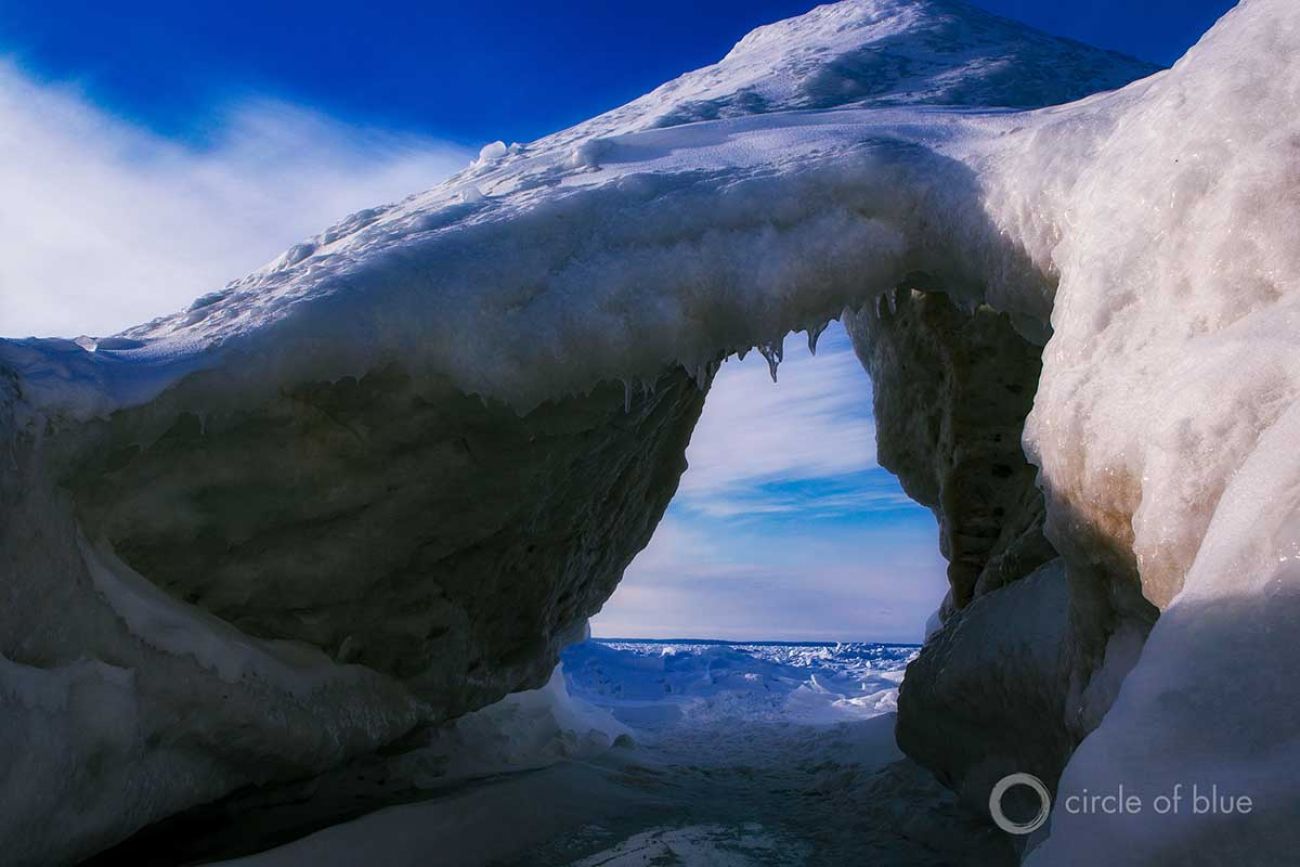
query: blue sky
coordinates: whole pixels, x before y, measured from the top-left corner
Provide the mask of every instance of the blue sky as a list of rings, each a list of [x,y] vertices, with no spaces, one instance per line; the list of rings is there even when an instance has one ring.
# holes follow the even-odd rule
[[[893,476],[875,463],[871,384],[842,329],[835,323],[821,336],[816,357],[809,354],[804,334],[789,335],[775,385],[765,359],[757,353],[725,362],[717,377],[686,456],[690,465],[655,539],[631,566],[617,592],[591,626],[596,635],[627,637],[703,637],[736,639],[920,641],[923,623],[947,590],[934,517],[905,497]]]
[[[256,96],[301,104],[332,115],[471,145],[494,140],[528,140],[618,105],[687,70],[712,63],[754,26],[806,11],[812,4],[804,0],[662,0],[652,3],[616,3],[605,0],[499,0],[493,3],[383,1],[282,3],[241,0],[137,0],[126,4],[84,0],[0,0],[0,45],[36,75],[77,80],[99,103],[165,134],[200,139],[215,133],[211,107]],[[976,0],[976,5],[1052,32],[1164,64],[1172,63],[1232,2],[1228,0]]]
[[[484,142],[529,140],[620,104],[687,70],[714,62],[752,27],[806,10],[811,4],[784,0],[661,0],[655,4],[503,2],[480,4],[371,0],[367,3],[137,2],[0,2],[0,334],[106,334],[172,310],[261,264],[346,213],[432,186],[467,162]],[[924,621],[946,589],[933,517],[904,498],[889,474],[875,464],[869,383],[841,330],[832,327],[813,359],[793,334],[776,386],[759,356],[723,366],[688,454],[691,466],[660,530],[595,624],[598,635],[742,638],[919,640]],[[1035,0],[976,0],[978,5],[1052,32],[1170,64],[1228,7],[1231,0],[1096,0],[1072,3]]]

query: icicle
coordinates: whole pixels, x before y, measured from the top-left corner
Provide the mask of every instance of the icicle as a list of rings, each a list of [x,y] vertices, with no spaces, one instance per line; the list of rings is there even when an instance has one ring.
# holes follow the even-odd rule
[[[753,347],[746,347],[739,350],[736,355],[738,361],[743,362],[745,358]]]
[[[768,363],[770,373],[773,383],[777,382],[777,373],[778,367],[783,358],[783,344],[778,342],[774,344],[763,344],[757,347],[759,352],[765,357]]]
[[[813,326],[806,329],[809,349],[811,355],[816,356],[818,339],[828,326],[829,320]]]
[[[625,414],[630,414],[632,398],[632,388],[630,380],[626,379],[621,379],[624,389],[624,410]]]

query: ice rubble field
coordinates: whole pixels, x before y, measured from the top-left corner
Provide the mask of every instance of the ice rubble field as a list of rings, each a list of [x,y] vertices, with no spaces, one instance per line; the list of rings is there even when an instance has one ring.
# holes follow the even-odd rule
[[[606,709],[623,722],[644,727],[717,721],[729,718],[815,724],[867,718],[896,710],[897,688],[907,663],[916,655],[916,647],[872,644],[800,645],[796,644],[591,640],[567,649],[562,657],[568,689],[576,698]]]
[[[212,371],[202,388],[178,395],[194,409],[251,402],[287,383],[334,378],[394,361],[521,410],[616,379],[634,391],[674,364],[703,374],[726,352],[773,346],[788,330],[814,330],[922,270],[965,304],[987,303],[1014,316],[1024,335],[1045,342],[1042,377],[1023,445],[1040,470],[1051,530],[1070,568],[1083,575],[1114,547],[1135,553],[1144,595],[1164,611],[1108,715],[1068,763],[1063,789],[1113,790],[1122,781],[1155,793],[1197,778],[1251,793],[1277,811],[1249,843],[1181,816],[1165,822],[1059,814],[1031,864],[1127,863],[1178,848],[1237,858],[1247,845],[1278,853],[1291,843],[1300,742],[1288,721],[1300,712],[1294,669],[1300,612],[1300,188],[1300,5],[1290,0],[1244,0],[1173,67],[1118,90],[1037,112],[1006,109],[1035,101],[1016,87],[1079,79],[1078,96],[1106,82],[1054,52],[1029,73],[998,77],[1000,45],[1027,52],[1021,33],[954,29],[917,36],[914,61],[948,42],[976,46],[971,63],[885,71],[882,93],[852,91],[861,71],[838,63],[843,45],[911,38],[915,7],[893,0],[852,0],[755,32],[718,65],[684,77],[621,109],[536,143],[487,147],[476,163],[435,190],[358,214],[182,312],[108,339],[0,341],[0,361],[15,371],[23,399],[10,401],[17,423],[69,423],[149,400],[190,371]],[[145,618],[135,675],[72,654],[64,668],[40,669],[3,661],[4,696],[18,708],[22,774],[57,788],[71,744],[145,744],[127,815],[96,815],[89,827],[121,831],[241,782],[212,780],[200,759],[148,750],[148,716],[118,715],[121,730],[106,728],[85,696],[104,694],[135,712],[131,677],[164,676],[170,618]],[[266,705],[309,716],[337,736],[356,698],[347,677],[324,676],[337,691],[300,698],[266,687]],[[371,733],[406,729],[417,707],[380,691],[359,701]],[[50,624],[98,602],[84,598],[29,615]],[[56,734],[44,722],[59,707],[76,708]],[[1106,662],[1121,673],[1133,660],[1118,644]],[[1075,695],[1081,716],[1103,697]],[[838,87],[853,107],[824,98]],[[105,774],[133,772],[109,760]]]

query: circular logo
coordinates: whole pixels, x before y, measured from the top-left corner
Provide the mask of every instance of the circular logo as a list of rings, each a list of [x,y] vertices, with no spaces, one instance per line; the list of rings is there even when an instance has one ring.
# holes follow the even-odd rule
[[[1010,834],[1025,835],[1032,833],[1044,824],[1049,816],[1051,804],[1049,791],[1043,782],[1035,776],[1027,773],[1019,772],[1004,777],[995,784],[989,796],[989,808],[992,819],[997,826]],[[1026,823],[1016,823],[1006,816],[1002,808],[1002,799],[1008,790],[1017,785],[1027,786],[1036,793],[1040,802],[1039,812]]]

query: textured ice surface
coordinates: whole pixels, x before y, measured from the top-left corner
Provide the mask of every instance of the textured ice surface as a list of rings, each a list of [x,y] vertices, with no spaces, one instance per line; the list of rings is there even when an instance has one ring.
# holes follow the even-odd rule
[[[429,800],[385,809],[234,863],[249,865],[346,865],[377,860],[387,864],[517,865],[527,867],[675,863],[745,867],[830,867],[867,859],[872,863],[920,865],[1007,865],[1014,862],[1010,848],[915,765],[900,761],[892,736],[893,715],[859,705],[809,714],[805,703],[787,701],[818,680],[850,694],[878,694],[914,653],[916,648],[868,644],[818,645],[589,641],[566,650],[563,669],[544,690],[520,694],[457,721],[427,747],[393,760],[389,773],[400,776],[423,763],[431,766]]]
[[[130,404],[143,406],[194,370],[208,371],[167,393],[168,412],[254,405],[300,382],[358,376],[390,363],[463,391],[501,399],[521,411],[619,379],[632,395],[680,365],[705,385],[717,359],[864,306],[903,282],[939,286],[959,305],[985,304],[1010,315],[1022,337],[1044,345],[1042,375],[1024,440],[1046,498],[1047,535],[1067,564],[1073,620],[1106,629],[1147,602],[1165,611],[1109,715],[1070,763],[1062,787],[1224,774],[1262,803],[1251,822],[1181,825],[1115,820],[1102,826],[1062,815],[1037,858],[1101,863],[1168,861],[1210,834],[1226,849],[1270,858],[1293,850],[1297,739],[1285,722],[1300,712],[1295,676],[1300,520],[1300,248],[1293,235],[1299,219],[1300,6],[1290,0],[1245,0],[1175,66],[1114,92],[1035,112],[1004,108],[1077,98],[1082,88],[1120,86],[1146,69],[1102,54],[1006,25],[942,25],[946,15],[986,23],[984,15],[953,4],[855,0],[755,35],[720,65],[690,75],[623,109],[535,143],[491,148],[457,177],[399,204],[363,211],[178,314],[102,341],[0,341],[1,386],[22,397],[0,401],[0,422],[25,458],[0,471],[1,493],[40,491],[1,532],[15,584],[69,597],[67,622],[39,635],[7,623],[3,653],[25,672],[5,680],[6,707],[17,708],[26,773],[56,788],[31,800],[37,809],[66,809],[61,773],[40,767],[38,716],[86,677],[129,709],[139,637],[92,602],[70,508],[39,485],[39,435]],[[398,728],[412,708],[389,696],[360,724],[339,704],[279,707],[299,715],[273,738],[252,724],[238,744],[213,744],[212,732],[231,728],[192,713],[166,742],[55,717],[90,765],[129,776],[134,798],[119,817],[107,805],[90,825],[102,838],[249,778],[251,760],[302,741],[301,764],[328,762],[349,738]],[[1104,645],[1070,648],[1081,662],[1066,711],[1078,732],[1095,727],[1135,651],[1122,629]],[[192,648],[166,663],[182,693],[200,662],[230,656]],[[1001,62],[1016,66],[1030,42],[1052,53],[1047,63],[989,77]],[[82,628],[113,637],[102,661],[83,661]],[[40,554],[69,577],[60,583],[24,572]],[[148,756],[149,770],[131,777],[126,744]],[[1230,712],[1204,706],[1201,696],[1234,696]],[[207,761],[218,747],[230,749],[219,775]],[[333,713],[322,731],[306,724],[321,709]],[[957,72],[927,72],[921,54]],[[230,714],[258,706],[241,693]],[[828,80],[845,98],[824,99]]]
[[[688,74],[623,107],[531,144],[490,144],[468,168],[439,187],[398,204],[366,209],[296,246],[262,270],[199,299],[182,313],[96,343],[12,343],[0,345],[0,357],[23,370],[30,398],[88,413],[143,400],[188,371],[220,365],[244,387],[368,370],[380,357],[426,364],[469,391],[504,397],[522,406],[608,378],[652,378],[674,361],[694,370],[726,351],[773,342],[793,328],[818,327],[852,301],[859,304],[928,257],[919,249],[927,220],[968,235],[980,233],[943,216],[949,207],[977,205],[970,171],[939,153],[1003,132],[1011,123],[985,114],[944,111],[789,111],[868,105],[1022,106],[1061,102],[1128,82],[1153,70],[1140,62],[1043,34],[950,0],[857,0],[828,6],[750,33],[721,63]],[[940,245],[957,251],[956,237]]]
[[[915,657],[916,647],[872,644],[793,644],[593,640],[568,648],[562,656],[570,690],[584,700],[606,708],[623,720],[653,727],[699,724],[729,719],[827,723],[872,717],[896,710],[897,687],[907,663]]]

